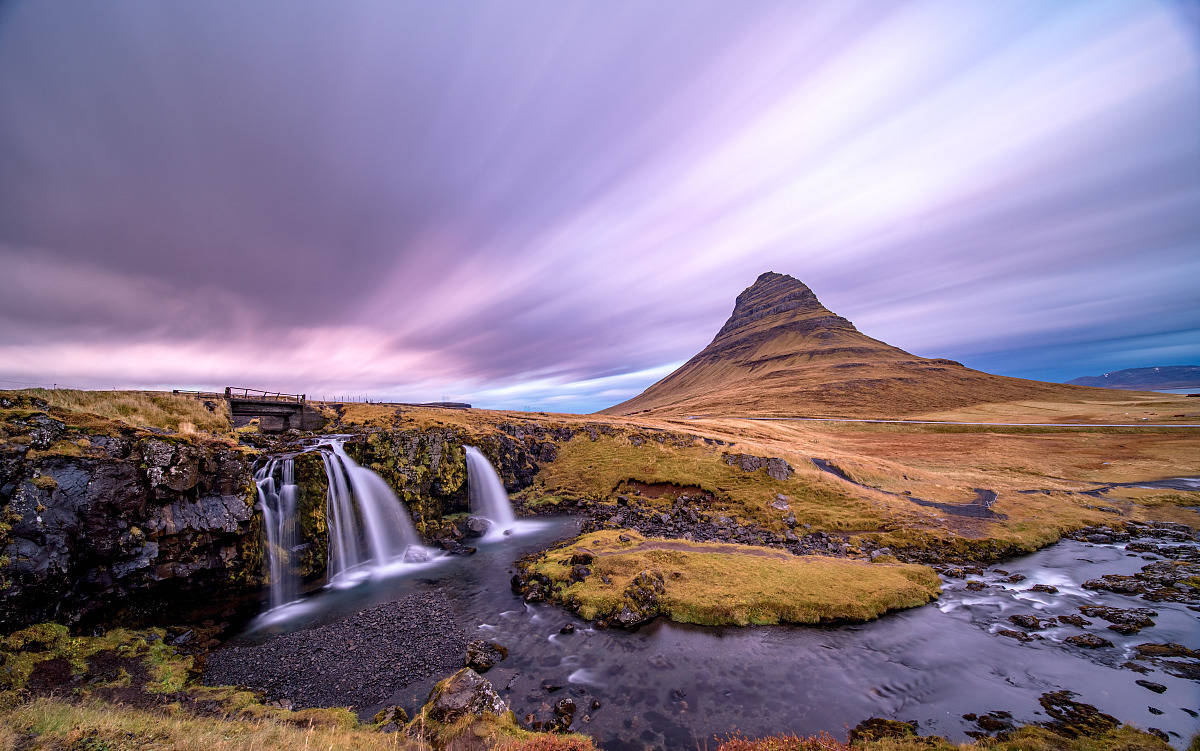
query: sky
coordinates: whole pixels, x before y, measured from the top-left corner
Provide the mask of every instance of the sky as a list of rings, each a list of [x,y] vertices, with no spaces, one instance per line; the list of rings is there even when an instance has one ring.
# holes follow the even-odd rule
[[[1059,381],[1125,367],[1200,363],[1200,15],[1190,2],[945,0],[941,2],[591,0],[189,3],[125,0],[119,3],[7,2],[0,9],[0,386],[221,388],[230,385],[402,401],[461,400],[485,407],[590,412],[632,397],[705,346],[730,314],[735,296],[765,270],[791,274],[864,332],[898,347],[1007,375]]]

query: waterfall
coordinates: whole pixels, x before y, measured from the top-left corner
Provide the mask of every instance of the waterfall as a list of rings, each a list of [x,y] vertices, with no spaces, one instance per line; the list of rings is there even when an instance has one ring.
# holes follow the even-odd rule
[[[421,562],[431,558],[431,551],[420,544],[421,540],[409,516],[396,495],[379,474],[356,463],[344,450],[343,438],[322,439],[320,446],[328,481],[327,522],[329,537],[328,580],[332,583],[351,581],[391,564],[402,562]]]
[[[378,474],[358,464],[345,452],[342,438],[325,438],[315,446],[323,461],[327,481],[326,516],[328,537],[327,582],[332,585],[349,584],[374,574],[389,571],[398,564],[424,562],[432,558],[432,551],[424,547],[408,514],[394,492]],[[270,610],[274,610],[297,600],[300,580],[296,565],[298,535],[297,504],[298,489],[295,481],[294,454],[273,458],[256,472],[255,477],[267,540],[267,562]]]
[[[513,530],[516,524],[515,517],[508,496],[498,475],[489,461],[476,447],[464,446],[468,472],[469,506],[473,513],[488,520],[490,528],[484,538],[495,539]]]
[[[294,558],[296,551],[296,530],[295,517],[297,490],[294,477],[294,462],[292,457],[273,459],[257,471],[255,475],[258,497],[263,514],[267,545],[269,600],[271,609],[277,608],[295,599],[298,591],[298,578]],[[276,472],[277,468],[280,482],[276,484]]]

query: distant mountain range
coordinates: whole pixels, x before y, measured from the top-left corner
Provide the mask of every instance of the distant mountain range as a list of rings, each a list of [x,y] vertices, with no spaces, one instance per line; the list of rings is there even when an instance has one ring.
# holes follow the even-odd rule
[[[1098,376],[1086,376],[1073,379],[1067,383],[1076,385],[1129,390],[1179,389],[1188,388],[1200,389],[1200,365],[1182,365],[1123,369]]]
[[[732,315],[705,349],[638,396],[601,412],[612,415],[807,416],[910,416],[986,403],[1024,400],[1063,401],[1112,399],[1105,392],[1075,386],[1011,378],[972,370],[953,360],[922,358],[860,333],[851,322],[824,307],[809,287],[793,277],[768,271],[738,296]]]

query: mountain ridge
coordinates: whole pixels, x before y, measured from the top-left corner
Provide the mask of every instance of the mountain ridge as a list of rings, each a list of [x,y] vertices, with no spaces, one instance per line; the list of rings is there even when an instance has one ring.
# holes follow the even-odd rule
[[[710,343],[683,365],[634,398],[600,411],[600,415],[667,414],[746,416],[851,416],[912,415],[981,403],[1027,399],[1078,398],[1098,391],[1084,387],[1024,380],[975,371],[947,358],[922,358],[862,333],[847,319],[826,308],[806,284],[786,274],[766,271],[736,297],[734,310]]]
[[[1184,365],[1180,366],[1154,366],[1138,368],[1130,368],[1108,372],[1098,376],[1082,376],[1066,382],[1068,384],[1112,389],[1137,390],[1160,388],[1200,388],[1200,365]]]

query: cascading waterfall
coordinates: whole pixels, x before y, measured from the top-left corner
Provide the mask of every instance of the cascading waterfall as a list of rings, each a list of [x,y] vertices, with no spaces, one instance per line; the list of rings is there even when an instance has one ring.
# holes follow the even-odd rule
[[[255,475],[258,497],[263,514],[267,543],[268,582],[270,608],[274,609],[294,600],[298,592],[298,577],[295,566],[296,538],[295,512],[296,508],[297,488],[294,477],[294,460],[291,456],[273,459],[257,471]],[[277,485],[276,478],[278,469],[279,480]]]
[[[432,551],[420,545],[420,538],[408,514],[393,491],[378,474],[358,464],[345,453],[342,438],[332,438],[321,441],[322,454],[328,482],[327,523],[330,539],[327,577],[332,584],[355,580],[390,564],[401,562],[423,562],[431,557]]]
[[[316,445],[324,465],[328,486],[326,517],[328,536],[327,582],[332,585],[350,584],[399,564],[423,562],[433,557],[433,551],[423,546],[410,518],[397,496],[378,474],[360,465],[346,454],[342,438],[326,438]],[[298,521],[296,517],[298,490],[295,480],[294,455],[273,458],[255,473],[255,480],[266,533],[270,609],[274,610],[298,599],[300,577],[296,568]]]
[[[509,498],[497,473],[489,461],[477,448],[464,445],[468,474],[469,505],[473,513],[489,520],[489,530],[483,539],[495,539],[513,530],[516,525],[515,516]]]

